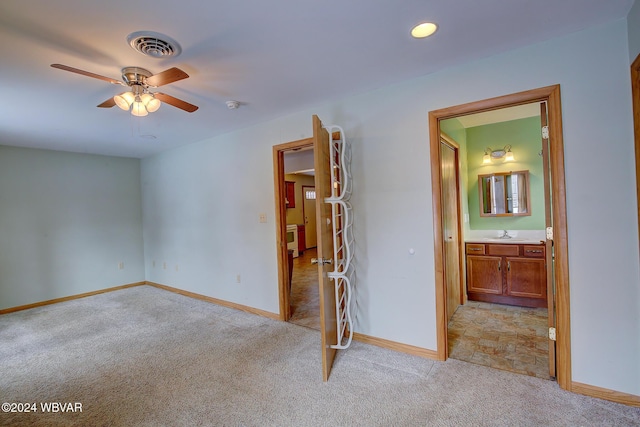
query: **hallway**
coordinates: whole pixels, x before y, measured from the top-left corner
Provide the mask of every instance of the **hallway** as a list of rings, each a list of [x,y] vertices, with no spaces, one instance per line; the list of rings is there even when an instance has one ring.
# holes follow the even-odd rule
[[[304,253],[293,260],[293,270],[290,299],[291,311],[291,316],[288,322],[320,331],[319,287],[318,280],[318,270],[317,266],[311,264],[311,259],[317,257],[317,248],[312,248],[304,251]]]

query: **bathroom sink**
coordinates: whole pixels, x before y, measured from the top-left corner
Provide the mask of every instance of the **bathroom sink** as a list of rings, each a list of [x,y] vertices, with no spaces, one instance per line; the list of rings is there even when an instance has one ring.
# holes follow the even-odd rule
[[[541,241],[537,240],[513,237],[511,238],[482,238],[481,240],[485,242],[498,243],[511,243],[515,244],[520,243],[538,243]]]

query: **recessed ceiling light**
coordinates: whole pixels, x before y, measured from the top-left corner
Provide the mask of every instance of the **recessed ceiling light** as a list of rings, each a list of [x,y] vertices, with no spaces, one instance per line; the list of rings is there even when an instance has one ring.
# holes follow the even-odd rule
[[[414,27],[411,31],[411,35],[415,38],[425,38],[435,33],[438,27],[435,23],[426,22],[418,25]]]

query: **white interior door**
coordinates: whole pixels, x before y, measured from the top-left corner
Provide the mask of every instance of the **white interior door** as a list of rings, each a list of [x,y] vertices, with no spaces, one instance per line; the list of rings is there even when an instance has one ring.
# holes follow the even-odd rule
[[[316,196],[315,187],[309,186],[302,186],[303,198],[303,209],[305,232],[305,246],[307,249],[317,247],[316,224]]]

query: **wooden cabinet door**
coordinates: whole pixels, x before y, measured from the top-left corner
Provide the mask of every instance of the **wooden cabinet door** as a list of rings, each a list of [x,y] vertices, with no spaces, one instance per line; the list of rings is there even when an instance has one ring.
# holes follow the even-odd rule
[[[506,277],[507,283],[507,294],[510,296],[521,297],[547,299],[545,259],[535,259],[506,257],[507,267]]]
[[[468,291],[480,293],[501,295],[503,286],[502,258],[493,256],[467,256],[467,283]]]
[[[289,181],[285,181],[286,206],[286,208],[294,208],[295,206],[295,182]]]

